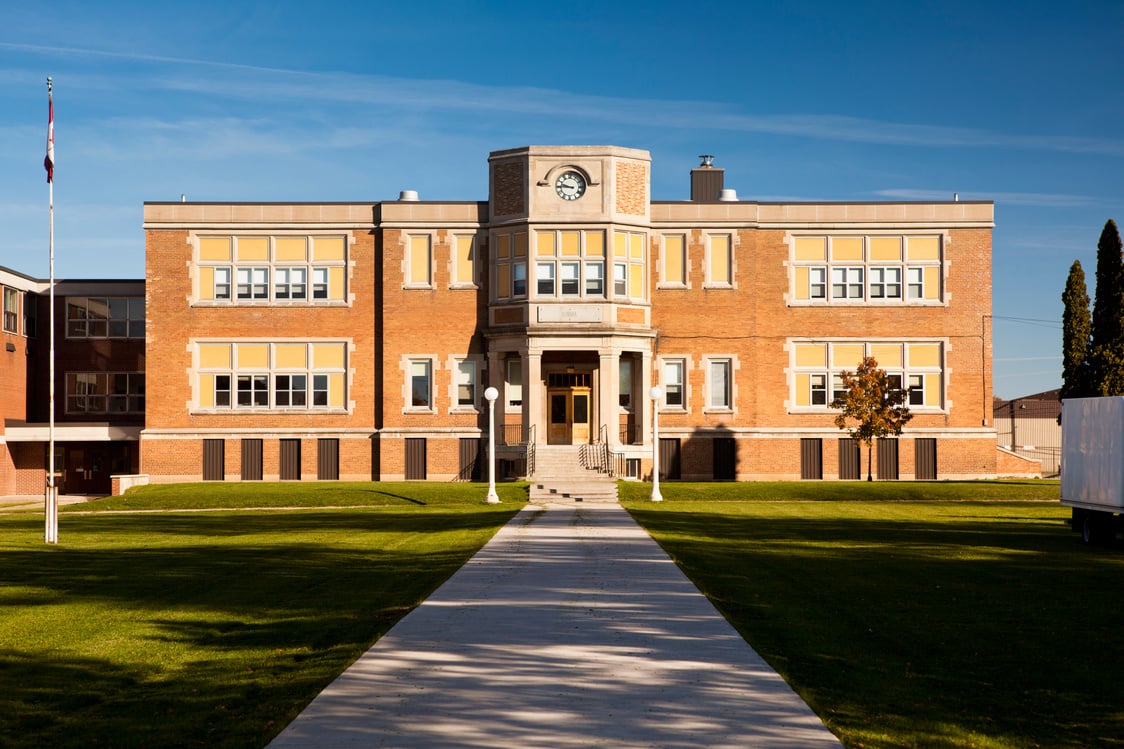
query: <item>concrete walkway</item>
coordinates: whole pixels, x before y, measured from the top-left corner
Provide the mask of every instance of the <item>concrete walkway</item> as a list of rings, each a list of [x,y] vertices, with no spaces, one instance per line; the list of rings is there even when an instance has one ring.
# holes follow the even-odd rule
[[[425,603],[406,616],[318,697],[270,745],[273,749],[359,747],[439,748],[444,747],[575,747],[842,748],[814,713],[748,645],[619,504],[527,506]]]

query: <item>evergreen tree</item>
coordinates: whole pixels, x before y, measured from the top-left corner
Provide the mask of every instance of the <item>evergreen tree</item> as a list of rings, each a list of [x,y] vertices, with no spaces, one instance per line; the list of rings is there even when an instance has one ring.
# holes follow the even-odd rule
[[[1089,298],[1083,269],[1079,261],[1075,260],[1071,267],[1062,299],[1064,305],[1063,318],[1063,382],[1060,395],[1062,399],[1091,395],[1087,357],[1091,328]]]
[[[835,419],[836,426],[841,429],[848,429],[847,418],[859,422],[848,430],[852,438],[866,445],[868,449],[868,481],[872,480],[871,456],[873,441],[877,438],[890,435],[900,435],[903,426],[913,417],[905,403],[907,391],[902,389],[900,381],[894,382],[884,370],[878,368],[876,359],[865,356],[854,373],[842,372],[841,377],[843,389],[842,394],[831,403],[831,407],[842,411]]]
[[[1090,389],[1092,395],[1124,395],[1124,255],[1119,231],[1113,220],[1109,219],[1106,223],[1098,243],[1095,296],[1092,315],[1091,347],[1089,352],[1090,372]]]

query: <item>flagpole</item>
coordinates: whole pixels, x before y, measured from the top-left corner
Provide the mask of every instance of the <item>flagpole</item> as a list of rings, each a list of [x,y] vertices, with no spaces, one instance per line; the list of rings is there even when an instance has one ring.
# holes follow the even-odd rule
[[[45,501],[45,543],[58,543],[58,488],[55,483],[55,304],[53,181],[54,151],[52,78],[48,77],[47,82],[49,98],[49,120],[47,154],[45,160],[49,189],[49,427],[48,470]]]

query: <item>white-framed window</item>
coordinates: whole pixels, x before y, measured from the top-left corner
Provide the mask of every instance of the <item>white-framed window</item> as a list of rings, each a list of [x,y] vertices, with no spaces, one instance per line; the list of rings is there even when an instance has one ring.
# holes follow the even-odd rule
[[[585,295],[588,297],[604,297],[605,290],[604,285],[604,263],[599,261],[585,263]]]
[[[832,299],[862,299],[864,291],[863,282],[864,269],[860,267],[832,267],[832,288],[831,295]]]
[[[615,263],[613,267],[614,275],[614,297],[627,297],[629,285],[628,282],[628,275],[629,267],[627,263]]]
[[[687,286],[687,275],[686,236],[682,234],[672,234],[662,236],[661,271],[661,286],[679,288]]]
[[[194,344],[196,351],[197,407],[202,410],[262,410],[301,411],[346,408],[346,341],[270,341],[240,340],[236,341],[199,341]]]
[[[145,338],[145,301],[143,297],[66,297],[67,317],[67,338]]]
[[[615,231],[613,235],[613,249],[612,253],[613,271],[613,298],[620,301],[643,300],[647,298],[646,278],[647,254],[647,235],[641,232]]]
[[[939,340],[881,340],[877,341],[845,340],[820,341],[798,340],[789,343],[792,354],[790,376],[792,399],[789,406],[796,410],[810,409],[825,412],[829,405],[844,394],[842,373],[854,371],[864,357],[871,356],[886,373],[891,389],[908,388],[907,405],[919,411],[939,411],[945,407],[942,399],[944,372],[944,342]]]
[[[281,267],[274,270],[274,300],[307,300],[308,267]]]
[[[714,410],[728,410],[732,408],[732,394],[733,388],[732,384],[733,368],[731,359],[723,358],[709,358],[707,362],[707,408]]]
[[[495,300],[503,300],[527,297],[528,232],[523,231],[511,233],[496,233],[491,236],[491,253],[495,276],[492,293]]]
[[[431,288],[433,283],[432,270],[432,239],[430,235],[409,235],[407,239],[407,263],[405,284],[406,288]]]
[[[707,237],[706,264],[707,273],[705,285],[709,287],[731,287],[733,283],[732,260],[732,246],[731,235],[711,235]]]
[[[665,359],[662,364],[662,372],[663,406],[670,409],[686,409],[686,392],[685,381],[686,363],[684,359]]]
[[[307,235],[245,235],[241,236],[200,236],[196,238],[195,272],[196,278],[196,303],[238,305],[338,303],[346,301],[346,277],[347,237],[340,235],[311,236]]]
[[[19,332],[20,308],[20,294],[17,289],[9,287],[3,287],[3,331],[14,334]]]
[[[538,296],[554,296],[555,292],[555,273],[556,265],[552,262],[540,262],[536,264],[536,291]]]
[[[432,359],[410,359],[408,367],[409,394],[408,409],[429,411],[433,409],[433,382],[432,378],[433,370]]]
[[[869,284],[869,298],[872,300],[901,299],[902,292],[901,275],[902,269],[898,267],[874,267],[870,269]]]
[[[456,365],[456,405],[462,408],[466,407],[475,408],[477,404],[477,365],[475,361],[469,360],[459,360]]]
[[[633,359],[622,357],[619,361],[619,377],[618,382],[619,406],[625,410],[631,412],[633,404],[632,402],[633,380]]]
[[[534,232],[535,248],[535,288],[537,297],[592,298],[604,298],[604,232],[597,230],[541,229]]]
[[[454,235],[452,239],[453,251],[452,287],[476,287],[476,258],[475,235]]]
[[[65,393],[66,412],[73,414],[107,413],[112,414],[143,414],[145,405],[145,376],[143,372],[67,372],[65,378],[66,395]]]
[[[517,411],[521,409],[523,400],[523,367],[521,358],[508,358],[506,364],[506,379],[505,383],[506,403],[506,409],[510,411]]]
[[[29,291],[24,293],[23,298],[23,322],[24,320],[23,332],[25,336],[31,338],[36,337],[37,333],[37,296],[33,293]],[[143,322],[141,327],[143,333]]]
[[[871,235],[798,235],[791,237],[791,300],[796,303],[936,304],[942,302],[941,277],[943,265],[943,237],[939,234]],[[831,282],[828,292],[827,279]]]

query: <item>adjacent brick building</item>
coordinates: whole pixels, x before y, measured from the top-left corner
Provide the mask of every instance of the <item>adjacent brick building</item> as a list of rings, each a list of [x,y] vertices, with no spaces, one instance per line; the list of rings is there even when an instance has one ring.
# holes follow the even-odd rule
[[[857,478],[855,445],[835,427],[829,404],[838,375],[870,354],[909,391],[914,418],[900,438],[879,443],[874,468],[883,479],[989,477],[1001,472],[991,418],[991,203],[772,203],[732,200],[710,159],[692,171],[690,201],[652,202],[648,152],[620,147],[519,147],[489,155],[489,198],[481,202],[423,202],[407,192],[396,202],[334,204],[146,203],[147,391],[140,469],[151,481],[210,480],[451,479],[478,476],[487,421],[486,386],[496,387],[500,466],[508,476],[533,472],[535,449],[544,444],[592,445],[622,473],[645,476],[651,465],[652,386],[659,386],[661,470],[671,479]]]

